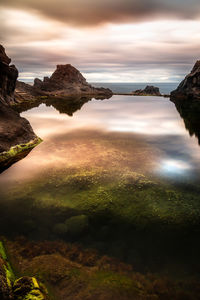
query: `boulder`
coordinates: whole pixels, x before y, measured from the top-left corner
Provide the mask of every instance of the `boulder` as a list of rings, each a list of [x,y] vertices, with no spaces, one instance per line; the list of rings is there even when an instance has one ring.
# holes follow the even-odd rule
[[[147,85],[145,88],[146,89],[141,90],[143,89],[136,90],[132,92],[132,95],[141,96],[162,96],[160,92],[158,87],[150,86]]]
[[[173,102],[186,100],[200,100],[200,60],[196,62],[192,70],[179,85],[177,89],[171,92],[171,97],[170,97]]]

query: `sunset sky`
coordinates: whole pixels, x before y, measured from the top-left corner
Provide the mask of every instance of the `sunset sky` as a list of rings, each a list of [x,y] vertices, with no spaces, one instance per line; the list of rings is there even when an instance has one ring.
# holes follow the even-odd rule
[[[200,58],[200,4],[198,0],[74,0],[0,0],[0,40],[6,51],[20,72],[20,80],[29,81],[36,77],[50,76],[57,64],[65,64],[70,63],[79,69],[90,82],[100,81],[105,82],[179,82],[191,69],[196,60]]]

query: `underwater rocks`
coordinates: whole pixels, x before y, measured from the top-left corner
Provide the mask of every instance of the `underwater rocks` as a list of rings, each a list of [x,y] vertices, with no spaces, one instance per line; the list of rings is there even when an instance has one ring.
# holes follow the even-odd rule
[[[162,96],[160,92],[158,87],[150,86],[146,86],[145,89],[141,90],[143,89],[136,90],[132,92],[132,95],[141,96]]]
[[[14,65],[10,65],[11,59],[6,55],[4,47],[1,44],[0,46],[0,102],[9,105],[15,101],[14,98],[14,92],[15,88],[16,80],[18,76],[18,71]]]
[[[20,117],[21,116],[10,107],[15,103],[14,92],[18,73],[17,69],[13,66],[9,66],[10,60],[5,53],[5,49],[0,45],[0,173],[7,168],[15,162],[24,157],[29,153],[31,149],[41,142],[41,139],[37,137],[33,131],[29,122],[25,119]]]
[[[34,89],[38,91],[39,90],[45,92],[46,94],[53,95],[98,95],[111,96],[113,92],[109,89],[103,88],[96,88],[87,83],[86,79],[83,76],[76,68],[69,64],[64,65],[58,65],[54,73],[50,77],[44,77],[43,81],[37,78],[34,81]]]
[[[180,84],[177,89],[171,92],[171,101],[175,102],[179,101],[188,100],[200,100],[200,60],[196,62],[191,72],[185,78]]]

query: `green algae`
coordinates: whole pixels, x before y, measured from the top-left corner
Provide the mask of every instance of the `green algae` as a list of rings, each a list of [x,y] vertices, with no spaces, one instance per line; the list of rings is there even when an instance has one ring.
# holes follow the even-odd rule
[[[14,283],[15,277],[15,276],[10,264],[8,260],[4,246],[1,240],[0,242],[0,255],[4,261],[5,262],[4,267],[5,272],[8,286],[11,288],[12,286],[13,281]]]
[[[38,137],[35,138],[35,139],[28,142],[28,143],[16,145],[12,147],[7,151],[1,152],[0,155],[0,163],[4,162],[11,159],[15,157],[21,153],[32,149],[42,142],[42,139]]]

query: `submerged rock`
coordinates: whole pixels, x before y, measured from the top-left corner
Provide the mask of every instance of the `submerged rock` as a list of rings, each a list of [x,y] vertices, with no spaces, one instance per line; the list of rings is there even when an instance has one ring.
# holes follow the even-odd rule
[[[176,102],[180,100],[180,101],[187,100],[200,100],[200,60],[196,62],[191,72],[185,78],[180,84],[177,89],[171,92],[171,101]]]
[[[162,96],[160,92],[158,87],[150,86],[146,86],[145,89],[141,90],[143,89],[136,90],[132,92],[132,95],[143,96]]]
[[[0,299],[3,300],[47,300],[48,296],[47,295],[47,291],[43,284],[39,283],[35,277],[32,277],[24,276],[18,279],[16,279],[9,262],[2,242],[0,240]]]

